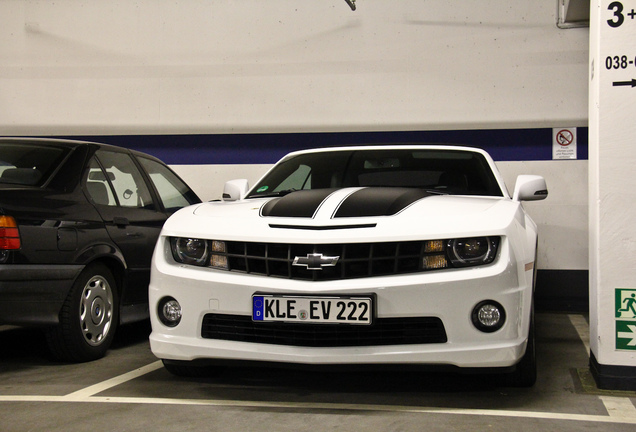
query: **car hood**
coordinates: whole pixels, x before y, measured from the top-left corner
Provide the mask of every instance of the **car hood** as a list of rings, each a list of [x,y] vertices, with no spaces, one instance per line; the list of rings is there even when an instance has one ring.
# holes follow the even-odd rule
[[[211,202],[189,207],[178,212],[170,218],[164,227],[164,235],[206,237],[210,239],[279,242],[311,242],[374,241],[449,238],[457,236],[502,235],[514,220],[520,218],[520,204],[507,198],[491,197],[442,195],[417,189],[389,188],[347,188],[339,189],[303,191],[293,192],[283,197],[250,199],[236,202]]]

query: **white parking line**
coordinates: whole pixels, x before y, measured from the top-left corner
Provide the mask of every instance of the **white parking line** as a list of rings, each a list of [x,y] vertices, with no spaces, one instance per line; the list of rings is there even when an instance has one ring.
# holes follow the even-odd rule
[[[568,316],[571,323],[575,328],[587,351],[589,356],[590,350],[590,337],[589,324],[584,316],[576,314],[570,314]]]
[[[599,396],[609,415],[614,418],[636,419],[636,409],[629,398],[625,397],[603,396]],[[575,328],[586,348],[588,355],[590,354],[590,337],[589,324],[584,316],[571,314],[572,315],[568,315],[570,321]]]
[[[132,371],[94,385],[69,394],[62,398],[69,401],[83,401],[88,398],[103,391],[144,375],[161,368],[163,366],[161,361],[158,361]]]
[[[577,421],[595,423],[636,424],[636,417],[588,415],[560,413],[474,409],[461,409],[384,405],[316,403],[253,401],[194,399],[148,398],[104,397],[92,396],[81,398],[77,397],[70,399],[66,396],[0,396],[0,402],[45,402],[90,403],[141,404],[168,405],[213,406],[228,408],[255,408],[313,410],[344,411],[388,412],[401,413],[463,415],[467,415],[518,418],[528,418],[546,420]]]
[[[234,400],[156,398],[120,397],[94,396],[102,392],[161,368],[163,362],[157,361],[143,367],[63,396],[15,395],[0,395],[0,402],[38,402],[139,404],[170,405],[213,406],[231,408],[255,408],[313,410],[386,412],[430,414],[473,415],[500,417],[508,417],[600,423],[636,424],[636,409],[628,397],[619,397],[599,396],[608,411],[608,416],[543,412],[476,409],[463,409],[386,405],[295,402],[248,401]],[[580,315],[569,315],[571,321],[589,351],[589,327],[584,317]]]
[[[619,418],[636,420],[636,409],[630,399],[625,397],[601,396],[600,398],[603,402],[610,416],[615,418]]]

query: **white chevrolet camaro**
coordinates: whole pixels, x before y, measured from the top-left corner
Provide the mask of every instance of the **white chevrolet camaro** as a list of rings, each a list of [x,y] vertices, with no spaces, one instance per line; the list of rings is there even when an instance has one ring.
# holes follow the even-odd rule
[[[222,201],[194,205],[178,211],[165,223],[154,254],[149,295],[152,322],[151,349],[171,373],[193,376],[215,365],[282,363],[312,366],[363,365],[423,366],[502,373],[508,385],[531,386],[536,380],[533,295],[536,269],[537,227],[523,208],[521,201],[545,199],[548,190],[542,176],[519,175],[511,198],[491,157],[482,150],[466,147],[415,145],[394,145],[317,149],[291,153],[278,162],[251,190],[244,179],[227,182]]]

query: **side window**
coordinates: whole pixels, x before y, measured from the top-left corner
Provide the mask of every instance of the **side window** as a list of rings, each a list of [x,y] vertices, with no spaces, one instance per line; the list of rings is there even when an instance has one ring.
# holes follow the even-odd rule
[[[153,160],[142,157],[137,157],[141,164],[147,172],[153,184],[166,211],[173,212],[188,205],[201,202],[194,192],[169,169],[165,166]]]
[[[86,181],[87,192],[88,192],[91,198],[96,204],[113,206],[117,206],[117,202],[108,181],[105,173],[103,172],[96,159],[94,157],[90,160],[89,169]]]
[[[97,170],[99,165],[91,161],[87,182],[88,192],[96,203],[114,206],[118,205],[124,207],[154,209],[150,192],[139,170],[129,155],[122,153],[100,150],[96,152],[96,157],[105,171]],[[98,183],[106,187],[107,200],[104,196],[103,187],[96,186]]]
[[[0,147],[0,183],[24,185],[40,186],[45,183],[68,154],[70,150],[51,146],[23,143],[3,143]]]

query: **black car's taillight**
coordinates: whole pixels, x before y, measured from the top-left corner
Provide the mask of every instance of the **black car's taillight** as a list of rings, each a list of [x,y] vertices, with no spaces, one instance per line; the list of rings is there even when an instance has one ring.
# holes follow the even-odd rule
[[[21,245],[19,233],[18,226],[14,218],[10,216],[0,215],[0,250],[15,250],[20,249]]]

